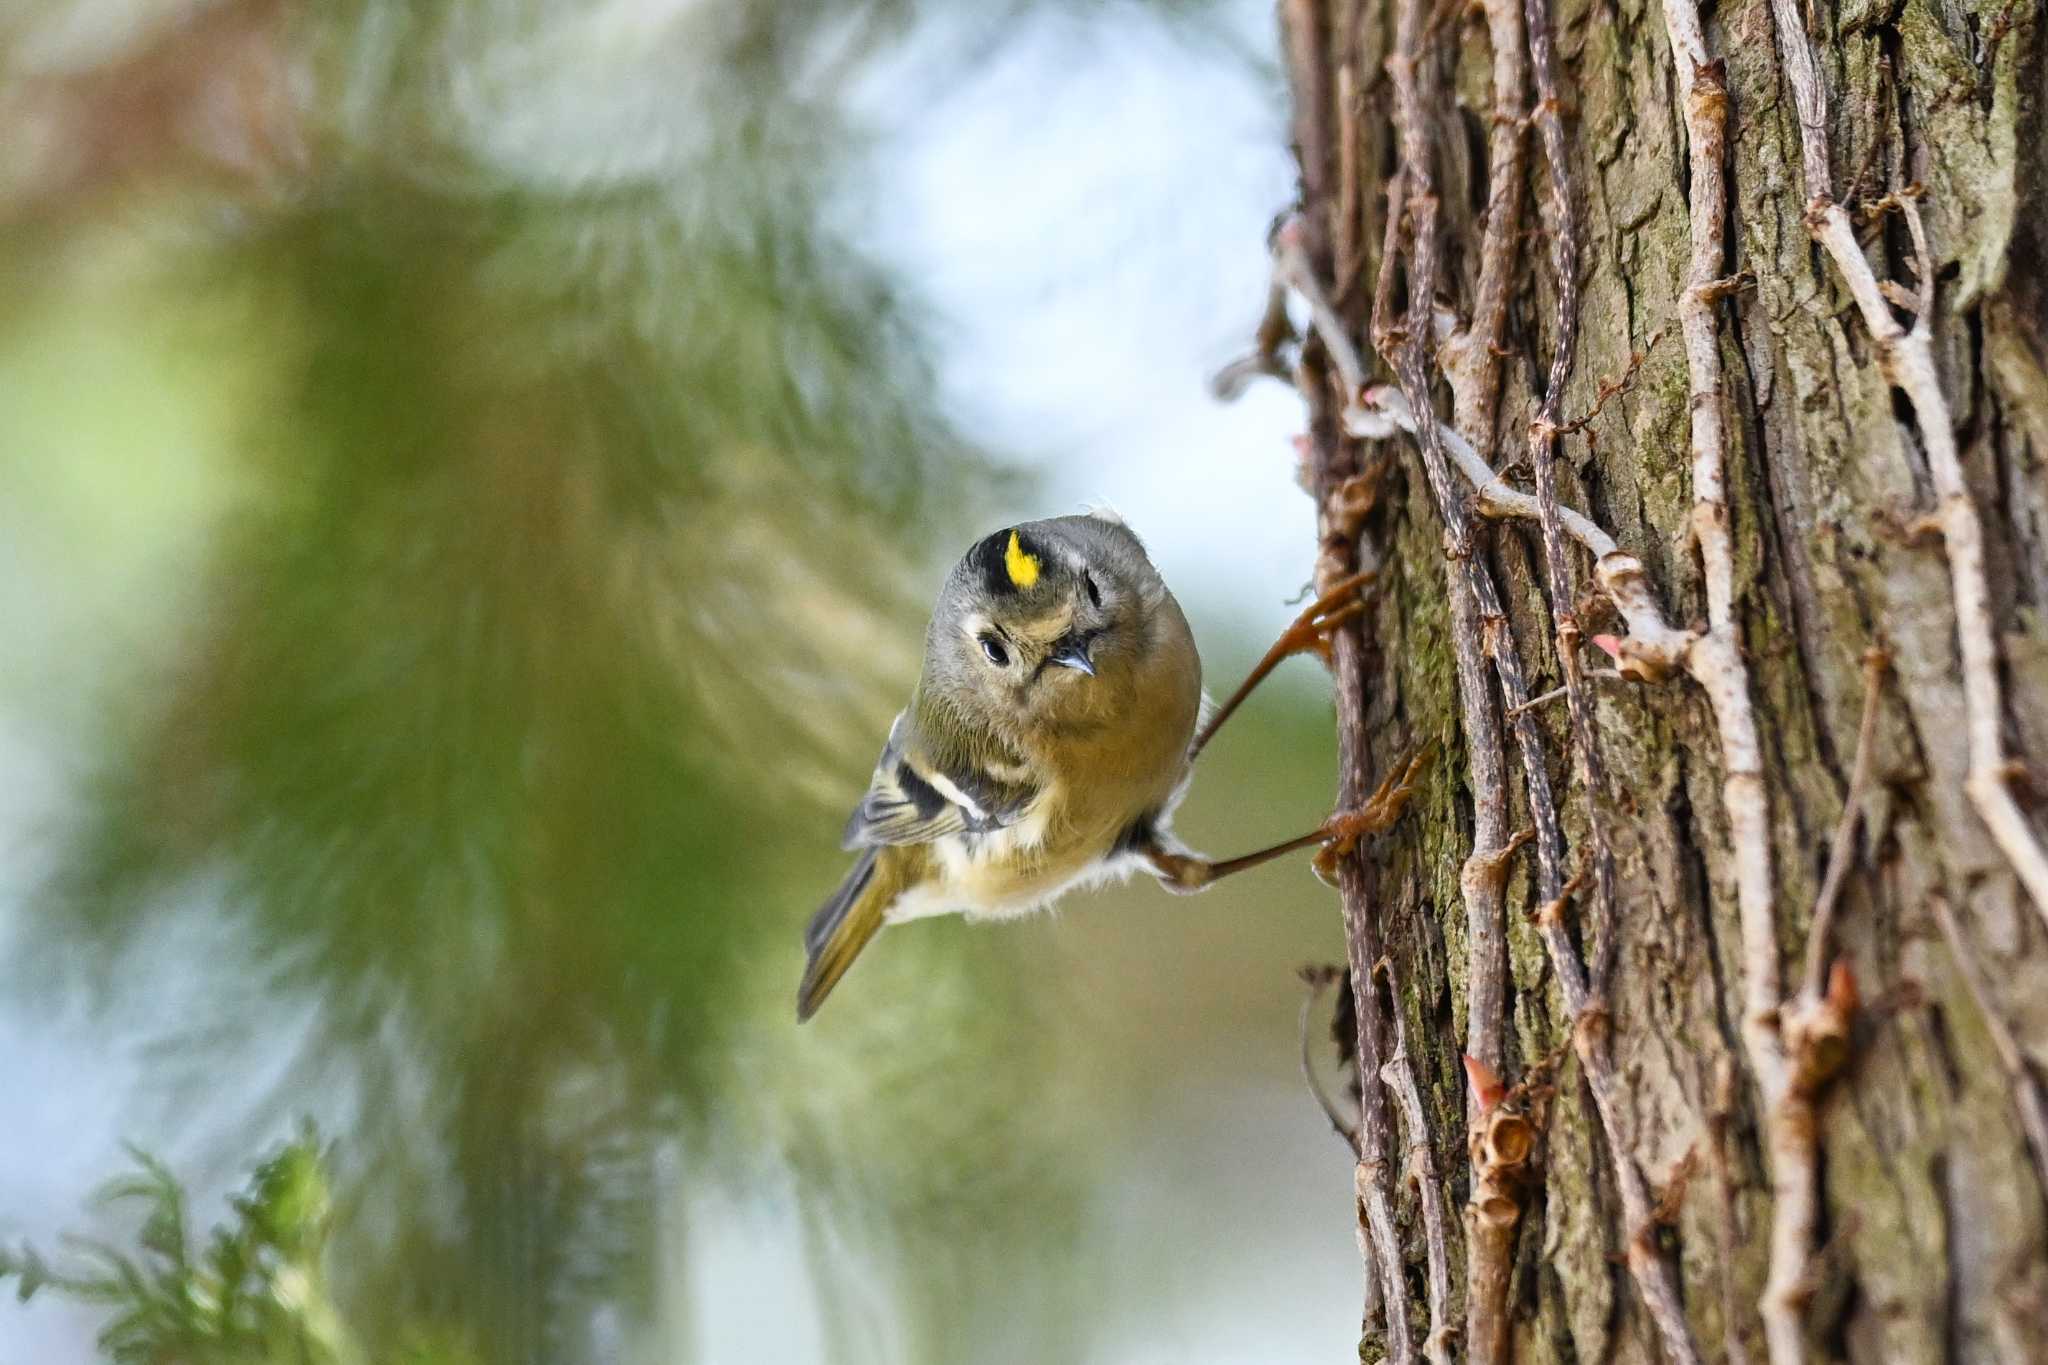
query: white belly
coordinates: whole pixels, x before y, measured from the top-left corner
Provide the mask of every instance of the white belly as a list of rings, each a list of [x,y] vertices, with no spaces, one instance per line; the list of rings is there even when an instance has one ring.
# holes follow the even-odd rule
[[[1142,864],[1133,856],[1114,852],[1114,838],[1048,841],[1047,803],[1042,802],[1015,825],[983,835],[951,836],[929,844],[937,875],[903,894],[885,912],[885,922],[892,923],[957,912],[973,920],[992,920],[1018,917],[1048,906],[1069,890],[1122,879]]]

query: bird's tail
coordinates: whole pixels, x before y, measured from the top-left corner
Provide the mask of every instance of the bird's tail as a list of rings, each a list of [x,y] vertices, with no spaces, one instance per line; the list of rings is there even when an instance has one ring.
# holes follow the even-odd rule
[[[870,848],[865,850],[840,885],[814,915],[805,933],[807,967],[798,993],[797,1012],[798,1022],[810,1019],[864,947],[883,926],[885,910],[901,890],[901,859],[894,848]]]

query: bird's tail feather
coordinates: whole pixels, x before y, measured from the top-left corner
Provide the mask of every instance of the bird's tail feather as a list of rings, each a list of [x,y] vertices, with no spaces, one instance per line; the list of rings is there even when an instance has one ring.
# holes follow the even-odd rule
[[[882,927],[885,911],[899,890],[888,848],[867,848],[836,890],[812,917],[804,937],[808,964],[798,993],[797,1016],[800,1023],[811,1018],[866,944]]]

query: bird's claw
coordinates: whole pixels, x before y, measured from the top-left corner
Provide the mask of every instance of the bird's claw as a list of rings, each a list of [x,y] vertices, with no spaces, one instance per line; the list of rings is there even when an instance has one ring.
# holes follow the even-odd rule
[[[1334,635],[1339,626],[1364,614],[1366,603],[1362,593],[1378,577],[1372,570],[1363,570],[1343,578],[1310,604],[1283,633],[1274,646],[1273,653],[1283,658],[1295,654],[1314,652],[1328,664],[1331,660]]]
[[[1392,770],[1368,799],[1359,806],[1333,815],[1323,826],[1324,839],[1313,860],[1315,871],[1325,882],[1334,882],[1337,863],[1354,849],[1360,839],[1385,832],[1398,821],[1415,792],[1421,772],[1430,755],[1431,746],[1425,745]]]
[[[1254,667],[1239,688],[1213,713],[1191,742],[1188,755],[1191,763],[1250,693],[1283,661],[1296,654],[1315,652],[1329,665],[1333,657],[1333,641],[1337,628],[1364,613],[1365,602],[1361,594],[1377,577],[1373,570],[1363,570],[1344,577],[1307,606]]]

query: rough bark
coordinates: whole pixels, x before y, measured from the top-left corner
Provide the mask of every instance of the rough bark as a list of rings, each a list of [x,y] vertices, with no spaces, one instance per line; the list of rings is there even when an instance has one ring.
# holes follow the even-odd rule
[[[1553,1085],[1527,1181],[1481,1192],[1498,1239],[1504,1198],[1520,1199],[1504,1351],[1457,1352],[1520,1361],[1655,1360],[1667,1350],[1630,1269],[1661,1253],[1705,1357],[1875,1361],[2036,1360],[2048,1340],[2048,1206],[2030,1138],[2048,1050],[2048,933],[1976,800],[1951,563],[1917,412],[1827,252],[1816,249],[1805,138],[1770,0],[1738,0],[1700,15],[1707,59],[1661,0],[1548,0],[1561,102],[1530,107],[1540,86],[1497,58],[1508,6],[1430,9],[1413,69],[1430,140],[1403,139],[1398,0],[1290,0],[1281,9],[1296,150],[1303,163],[1300,243],[1357,355],[1371,356],[1377,310],[1413,328],[1435,311],[1421,382],[1447,431],[1456,417],[1487,464],[1527,491],[1530,430],[1549,382],[1562,318],[1549,237],[1560,217],[1538,145],[1501,135],[1500,99],[1561,117],[1581,306],[1576,359],[1557,403],[1556,500],[1612,534],[1677,632],[1698,633],[1660,680],[1594,652],[1579,658],[1605,789],[1589,793],[1563,699],[1526,713],[1540,722],[1573,870],[1591,870],[1596,812],[1615,857],[1615,912],[1603,954],[1591,891],[1566,899],[1563,919],[1594,972],[1578,1027],[1601,1032],[1618,1088],[1603,1129],[1538,918],[1537,868],[1523,852],[1507,867],[1505,1019],[1498,1035],[1471,1017],[1473,945],[1490,898],[1460,884],[1506,842],[1489,803],[1503,742],[1491,675],[1461,646],[1443,506],[1408,435],[1368,442],[1323,338],[1311,337],[1300,370],[1328,580],[1357,562],[1380,569],[1372,611],[1335,643],[1346,797],[1420,743],[1438,746],[1408,818],[1339,866],[1378,1164],[1415,1142],[1413,1106],[1376,1080],[1400,1039],[1449,1208],[1473,1199],[1463,1051],[1513,1083]],[[1923,313],[1969,496],[1983,528],[2008,784],[2039,841],[2031,772],[2048,757],[2048,22],[2042,0],[1851,0],[1801,13],[1824,90],[1833,200],[1846,208],[1902,328]],[[1630,636],[1590,557],[1567,554],[1575,601],[1548,592],[1538,524],[1467,494],[1475,571],[1496,583],[1531,694],[1565,681],[1554,620],[1572,617],[1590,636]],[[1385,1209],[1374,1211],[1385,1322],[1367,1323],[1368,1349],[1402,1359],[1421,1346],[1428,1264],[1416,1189],[1393,1190],[1402,1277],[1389,1286]],[[1687,89],[1725,86],[1725,199],[1694,203]],[[1808,945],[1814,910],[1850,793],[1872,678],[1881,689],[1827,943]],[[1727,772],[1729,698],[1701,685],[1724,673],[1747,690],[1760,774]],[[1511,245],[1497,401],[1470,339],[1490,333],[1501,273],[1483,268],[1487,242]],[[1723,497],[1732,582],[1702,552],[1698,510]],[[1625,1217],[1618,1174],[1632,1162],[1658,1197],[1654,1227]],[[1508,830],[1530,825],[1524,751],[1506,746]],[[1434,215],[1388,222],[1396,177],[1434,187]],[[1700,486],[1698,418],[1719,419],[1719,490]],[[1339,493],[1376,460],[1390,462],[1363,522]],[[1915,274],[1914,222],[1885,196],[1917,187],[1931,279]],[[1434,237],[1434,290],[1409,297],[1419,226]],[[1452,1321],[1466,1322],[1467,1248],[1453,1219]],[[1822,971],[1839,962],[1828,1006],[1848,1036],[1812,1034]],[[1768,888],[1733,843],[1760,816]],[[1781,1208],[1813,1143],[1813,1209]],[[1718,260],[1728,286],[1700,293],[1703,265]],[[1820,1048],[1839,1073],[1803,1070]]]

